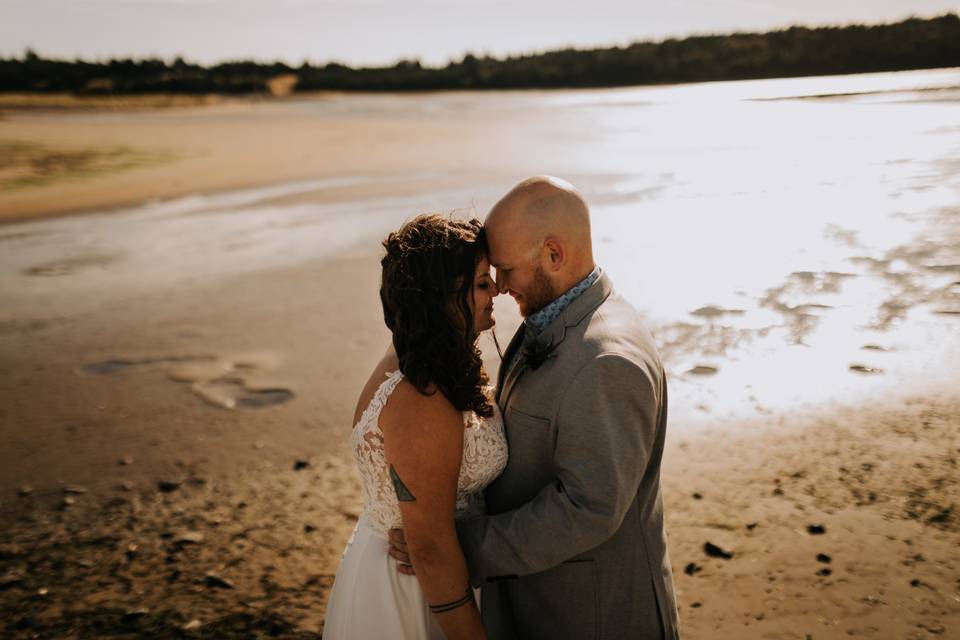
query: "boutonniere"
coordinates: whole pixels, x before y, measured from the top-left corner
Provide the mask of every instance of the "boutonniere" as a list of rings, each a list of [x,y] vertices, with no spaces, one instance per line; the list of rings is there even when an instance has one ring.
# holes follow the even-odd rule
[[[539,368],[546,360],[556,355],[553,351],[558,345],[546,340],[541,337],[538,337],[523,346],[521,354],[525,363],[530,369],[535,370]]]

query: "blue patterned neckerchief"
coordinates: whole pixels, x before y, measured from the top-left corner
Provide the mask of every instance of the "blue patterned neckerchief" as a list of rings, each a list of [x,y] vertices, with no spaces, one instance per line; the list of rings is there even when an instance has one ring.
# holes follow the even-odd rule
[[[545,330],[570,304],[593,284],[600,276],[601,272],[599,267],[595,267],[593,271],[584,279],[541,309],[524,320],[527,330],[527,335],[533,337]]]

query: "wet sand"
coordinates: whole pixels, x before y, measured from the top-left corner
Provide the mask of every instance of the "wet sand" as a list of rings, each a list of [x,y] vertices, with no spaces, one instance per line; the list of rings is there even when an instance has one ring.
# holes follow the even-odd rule
[[[419,206],[484,204],[533,166],[582,181],[598,197],[597,240],[620,289],[637,298],[676,304],[680,312],[650,318],[674,385],[664,476],[668,532],[685,638],[947,638],[960,633],[960,517],[957,370],[932,357],[956,351],[957,245],[955,208],[944,206],[955,170],[925,174],[938,188],[907,182],[931,202],[904,208],[903,220],[937,207],[927,233],[875,244],[838,223],[825,230],[840,237],[839,259],[799,261],[737,293],[707,285],[694,302],[664,297],[619,254],[656,255],[657,233],[621,241],[616,209],[669,211],[665,225],[704,224],[681,213],[697,209],[684,197],[646,204],[646,168],[625,192],[607,189],[615,177],[583,168],[602,158],[603,140],[585,128],[576,133],[591,146],[569,165],[552,108],[485,130],[482,123],[502,120],[495,95],[478,111],[458,95],[440,100],[447,110],[425,119],[406,116],[410,97],[382,96],[368,114],[330,111],[319,129],[292,115],[313,103],[226,103],[200,108],[5,114],[0,139],[20,141],[21,167],[0,180],[43,179],[0,191],[0,218],[37,220],[0,227],[0,294],[10,305],[0,310],[0,635],[7,637],[318,637],[336,563],[359,512],[361,497],[346,442],[356,394],[388,340],[377,301],[377,237]],[[323,186],[282,185],[264,199],[237,192],[111,213],[124,203],[289,181],[318,180]],[[706,242],[686,248],[673,270],[699,270],[702,281],[724,257]],[[842,389],[840,400],[787,402],[803,378]],[[509,300],[497,299],[498,335],[504,345],[519,318]],[[38,217],[84,212],[96,215],[43,222]],[[605,158],[608,165],[627,166],[627,150]],[[593,94],[559,94],[559,100],[593,100]],[[657,174],[659,192],[681,187]],[[488,367],[496,367],[496,353],[484,338]],[[743,218],[770,238],[777,229]],[[589,103],[576,117],[593,118]]]

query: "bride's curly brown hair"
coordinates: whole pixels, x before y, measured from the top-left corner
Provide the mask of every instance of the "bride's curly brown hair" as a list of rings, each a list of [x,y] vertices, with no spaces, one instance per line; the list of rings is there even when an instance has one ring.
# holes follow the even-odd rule
[[[476,342],[476,329],[469,303],[477,265],[487,252],[481,221],[474,219],[464,221],[433,214],[416,216],[382,242],[387,254],[381,260],[382,274],[380,293],[386,326],[390,329],[401,372],[421,393],[429,394],[434,384],[459,411],[471,410],[482,416],[491,416],[494,410],[482,390],[488,382]]]

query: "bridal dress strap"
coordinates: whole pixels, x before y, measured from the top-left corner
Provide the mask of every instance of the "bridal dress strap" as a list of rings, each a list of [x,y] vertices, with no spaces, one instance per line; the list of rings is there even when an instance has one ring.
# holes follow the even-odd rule
[[[387,379],[382,382],[354,429],[351,440],[355,458],[363,483],[364,503],[361,520],[369,525],[374,531],[384,538],[391,527],[401,526],[402,521],[393,486],[388,476],[384,445],[384,435],[379,426],[379,416],[389,397],[402,379],[403,375],[399,370],[385,375]]]
[[[373,417],[374,423],[385,405],[390,395],[403,378],[403,373],[399,370],[385,373],[386,378],[377,389],[373,397],[361,416],[358,425],[364,424]]]

